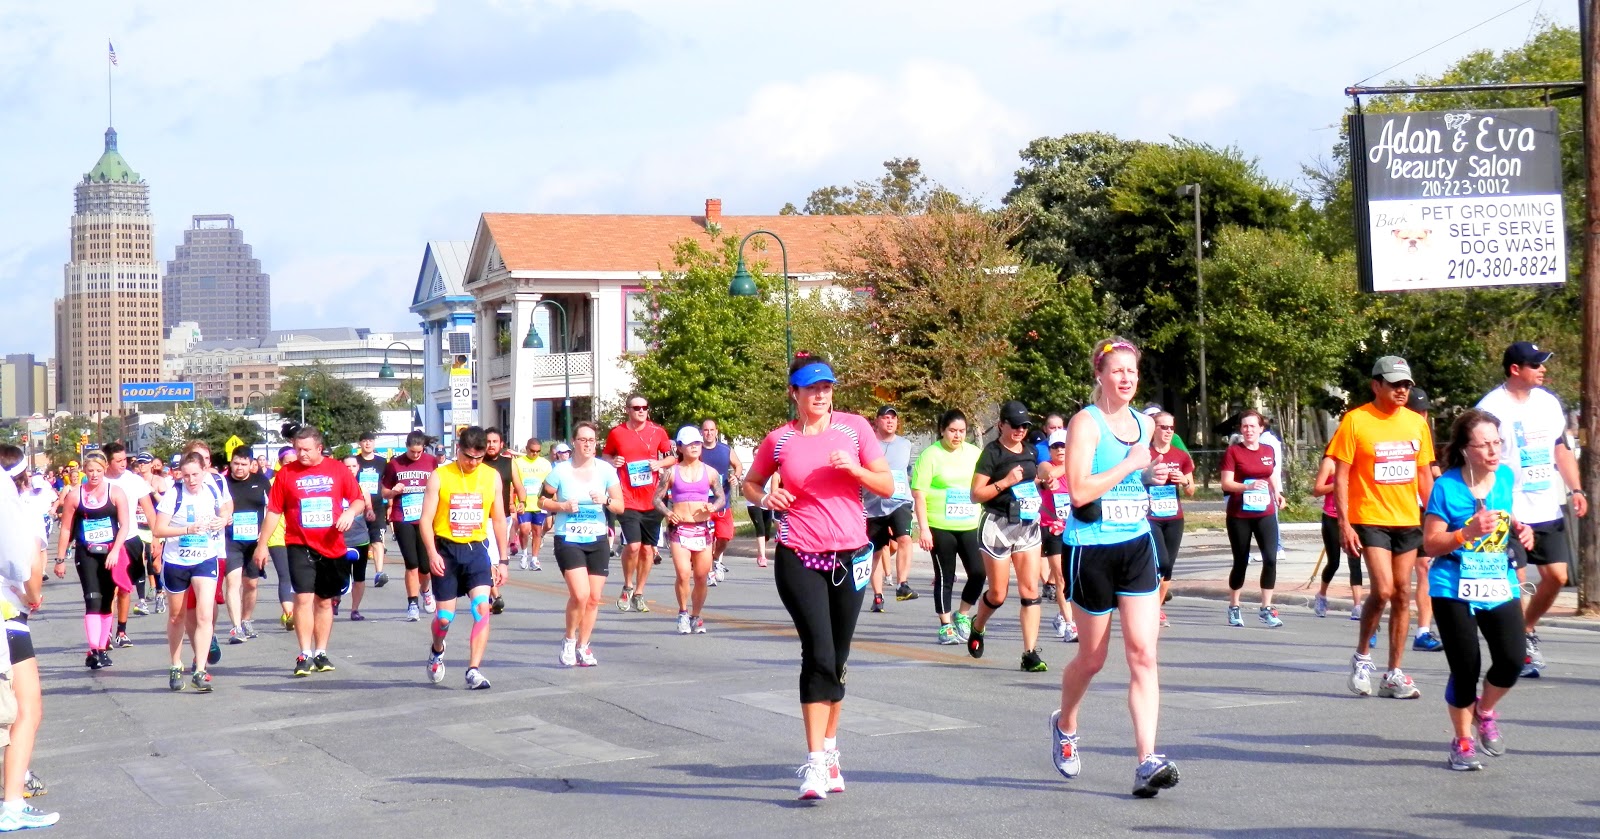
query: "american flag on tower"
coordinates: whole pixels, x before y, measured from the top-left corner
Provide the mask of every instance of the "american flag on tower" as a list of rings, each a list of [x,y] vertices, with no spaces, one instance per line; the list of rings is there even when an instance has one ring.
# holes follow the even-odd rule
[[[110,40],[108,39],[109,62],[113,65],[117,65],[118,61],[114,46]]]

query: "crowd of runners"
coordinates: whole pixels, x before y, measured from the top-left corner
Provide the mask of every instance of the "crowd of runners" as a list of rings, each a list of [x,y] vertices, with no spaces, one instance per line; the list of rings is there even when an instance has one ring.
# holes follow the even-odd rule
[[[757,568],[768,568],[801,641],[800,698],[808,758],[800,770],[802,798],[822,798],[845,789],[837,740],[848,655],[861,611],[921,598],[910,575],[915,546],[932,556],[930,641],[986,656],[986,628],[1015,592],[1022,672],[1049,670],[1039,637],[1047,600],[1056,639],[1078,645],[1062,673],[1059,707],[1049,714],[1053,765],[1068,780],[1081,774],[1079,704],[1110,653],[1111,615],[1119,612],[1135,744],[1134,796],[1148,797],[1179,783],[1178,767],[1157,750],[1158,642],[1184,533],[1184,502],[1196,492],[1196,464],[1176,436],[1174,415],[1155,407],[1137,411],[1140,351],[1128,341],[1110,337],[1093,349],[1093,399],[1075,415],[1036,417],[1019,401],[1000,405],[993,438],[974,444],[974,421],[956,409],[939,416],[934,442],[915,453],[893,404],[878,407],[872,419],[833,409],[834,370],[824,357],[797,353],[788,384],[796,418],[763,436],[746,465],[712,419],[670,432],[650,420],[650,401],[637,393],[624,402],[627,420],[608,431],[584,421],[546,456],[538,438],[513,453],[497,428],[461,428],[445,461],[418,430],[392,459],[377,455],[370,434],[340,463],[317,428],[288,426],[275,462],[244,446],[217,460],[204,442],[190,441],[170,465],[112,442],[86,451],[60,475],[60,487],[29,471],[16,447],[0,446],[0,464],[10,477],[0,507],[26,513],[3,521],[31,532],[26,564],[0,565],[0,595],[18,709],[5,756],[0,831],[53,824],[56,817],[21,802],[45,789],[27,765],[42,706],[27,616],[41,601],[42,574],[74,571],[82,592],[86,669],[113,667],[112,650],[130,646],[129,616],[165,614],[169,690],[209,692],[224,647],[256,640],[258,599],[276,592],[280,628],[294,637],[292,677],[331,672],[335,620],[361,621],[369,563],[374,587],[387,585],[385,542],[390,529],[404,569],[406,621],[430,620],[423,665],[428,683],[445,679],[447,641],[458,616],[468,621],[465,688],[489,689],[483,661],[510,569],[538,574],[546,538],[569,595],[555,660],[563,667],[597,666],[596,630],[614,558],[620,558],[619,612],[650,613],[645,589],[658,563],[672,578],[676,634],[705,635],[707,591],[725,578],[736,496],[742,496],[754,529]],[[1323,500],[1324,569],[1314,615],[1328,614],[1327,589],[1345,562],[1355,600],[1349,690],[1408,700],[1421,693],[1401,668],[1406,650],[1442,650],[1448,662],[1449,768],[1481,769],[1480,754],[1504,754],[1497,709],[1512,685],[1544,667],[1537,627],[1567,580],[1566,512],[1588,514],[1563,408],[1541,384],[1551,354],[1523,341],[1504,352],[1505,382],[1455,418],[1438,456],[1426,412],[1429,406],[1403,358],[1380,357],[1371,370],[1371,399],[1341,417],[1311,491]],[[1283,447],[1260,412],[1245,409],[1218,469],[1232,558],[1226,624],[1244,625],[1241,598],[1253,557],[1259,558],[1257,621],[1269,629],[1284,625],[1273,599],[1285,496]],[[1373,651],[1387,606],[1386,668],[1375,674]],[[1538,567],[1538,586],[1527,589],[1527,564]]]

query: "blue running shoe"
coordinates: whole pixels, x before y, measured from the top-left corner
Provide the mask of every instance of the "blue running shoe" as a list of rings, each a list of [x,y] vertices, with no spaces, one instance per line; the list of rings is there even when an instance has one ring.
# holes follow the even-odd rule
[[[1418,651],[1438,651],[1442,649],[1443,645],[1441,641],[1430,631],[1424,631],[1416,636],[1413,642],[1412,649]]]

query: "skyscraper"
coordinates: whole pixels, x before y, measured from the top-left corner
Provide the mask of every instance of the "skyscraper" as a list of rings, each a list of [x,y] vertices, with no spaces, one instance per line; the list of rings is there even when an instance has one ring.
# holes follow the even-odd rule
[[[184,232],[184,243],[176,247],[176,258],[168,262],[163,285],[164,324],[168,329],[184,321],[199,323],[202,340],[258,340],[270,334],[270,277],[261,271],[260,261],[252,257],[252,247],[244,242],[243,231],[235,227],[233,215],[194,215],[191,228]]]
[[[120,413],[119,385],[128,383],[161,381],[162,361],[161,274],[154,252],[154,222],[149,203],[149,187],[118,152],[116,130],[106,129],[104,154],[75,188],[75,211],[72,217],[70,261],[65,265],[63,295],[56,305],[56,342],[60,403],[73,412]]]

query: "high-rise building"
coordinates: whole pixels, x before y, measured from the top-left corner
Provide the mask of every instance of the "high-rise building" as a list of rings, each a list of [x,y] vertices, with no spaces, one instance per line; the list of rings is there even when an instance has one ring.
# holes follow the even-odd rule
[[[161,381],[163,332],[160,266],[154,254],[154,221],[149,204],[149,187],[118,152],[116,130],[107,128],[103,155],[75,188],[75,211],[72,217],[70,261],[65,265],[63,295],[56,303],[56,352],[60,404],[73,412],[120,413],[120,384]]]
[[[54,401],[50,392],[50,380],[46,362],[36,361],[32,354],[11,354],[0,360],[0,418],[28,417],[36,413],[48,413],[54,409]]]
[[[164,325],[169,329],[183,322],[197,323],[204,340],[258,340],[270,334],[270,277],[261,271],[261,265],[230,214],[193,215],[191,228],[185,231],[183,244],[177,246],[175,259],[169,261],[163,282]]]

